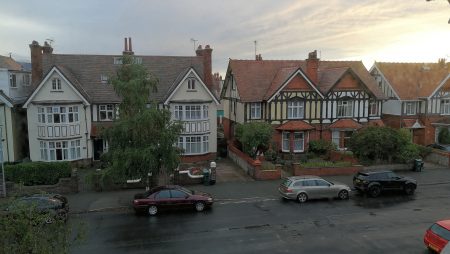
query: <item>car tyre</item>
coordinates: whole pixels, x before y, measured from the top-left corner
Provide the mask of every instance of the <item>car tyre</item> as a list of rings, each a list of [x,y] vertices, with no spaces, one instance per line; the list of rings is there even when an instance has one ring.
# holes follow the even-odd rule
[[[301,203],[305,203],[308,199],[308,198],[307,194],[302,192],[303,193],[299,193],[297,197],[298,202]]]
[[[157,214],[158,213],[158,209],[156,205],[152,205],[150,206],[149,206],[147,210],[148,210],[148,214],[151,216],[153,216]]]
[[[369,192],[370,196],[374,198],[378,197],[381,193],[381,188],[378,186],[373,186],[369,188]]]
[[[415,186],[412,184],[407,184],[406,186],[405,184],[404,191],[407,195],[413,195],[415,191]]]
[[[349,192],[346,190],[341,190],[338,194],[339,199],[344,200],[350,199],[349,198]]]
[[[202,212],[205,208],[205,204],[202,202],[199,202],[195,203],[195,210],[198,212]]]

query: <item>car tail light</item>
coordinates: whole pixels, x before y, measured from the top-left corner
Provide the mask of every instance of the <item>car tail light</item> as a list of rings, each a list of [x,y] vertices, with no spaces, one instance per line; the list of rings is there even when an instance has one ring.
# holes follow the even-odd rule
[[[285,192],[290,193],[294,192],[293,191],[292,189],[286,189]]]

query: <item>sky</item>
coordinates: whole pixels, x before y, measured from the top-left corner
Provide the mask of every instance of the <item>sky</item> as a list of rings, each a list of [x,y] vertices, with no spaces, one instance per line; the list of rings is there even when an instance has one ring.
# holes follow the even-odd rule
[[[332,0],[325,1],[311,0],[165,0],[158,1],[148,0],[86,0],[68,1],[28,0],[14,1],[3,1],[0,10],[0,55],[10,55],[18,61],[30,61],[29,45],[34,39],[42,45],[45,40],[51,39],[55,54],[121,54],[124,48],[124,37],[131,37],[135,55],[165,55],[186,56],[195,55],[194,46],[209,44],[213,49],[213,72],[225,74],[229,59],[255,59],[255,42],[256,53],[261,54],[263,59],[305,59],[310,51],[317,50],[321,60],[362,60],[366,67],[370,68],[374,61],[395,62],[436,62],[440,57],[450,61],[450,3],[446,0],[435,0],[430,2],[423,0]]]

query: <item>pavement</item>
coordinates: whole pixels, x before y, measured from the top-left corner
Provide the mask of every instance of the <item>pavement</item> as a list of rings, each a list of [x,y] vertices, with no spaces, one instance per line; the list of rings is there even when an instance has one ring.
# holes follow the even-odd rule
[[[214,185],[191,185],[186,187],[192,189],[211,193],[214,197],[216,202],[226,202],[232,200],[255,198],[275,198],[278,196],[277,191],[277,187],[282,180],[255,181],[247,175],[229,159],[223,159],[217,162],[217,183]],[[142,189],[133,189],[114,191],[95,192],[88,189],[83,189],[80,193],[66,195],[69,201],[71,213],[79,213],[98,212],[110,210],[127,210],[131,209],[134,194],[145,191]],[[409,176],[417,180],[419,189],[421,185],[434,185],[450,183],[450,168],[428,163],[425,163],[424,170],[420,172],[406,171],[395,171],[400,175]],[[348,175],[340,175],[323,177],[330,181],[343,183],[352,186],[352,176]]]

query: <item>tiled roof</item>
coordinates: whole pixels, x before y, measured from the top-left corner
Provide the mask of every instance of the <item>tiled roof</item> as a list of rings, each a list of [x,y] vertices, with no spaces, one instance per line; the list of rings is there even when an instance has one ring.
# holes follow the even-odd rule
[[[371,126],[384,127],[385,125],[382,119],[377,119],[373,120],[370,120],[368,123],[369,126]]]
[[[431,96],[432,94],[443,80],[450,74],[450,68],[448,64],[443,66],[437,63],[398,63],[376,62],[375,65],[382,73],[399,97],[403,100],[414,100],[423,97]]]
[[[43,61],[43,65],[44,73],[48,72],[53,66],[57,66],[71,82],[78,84],[80,89],[87,94],[87,98],[92,103],[117,103],[121,101],[111,84],[102,83],[100,79],[101,75],[105,75],[111,77],[115,74],[117,69],[120,65],[114,64],[114,57],[121,57],[121,55],[77,55],[55,54],[44,54]],[[142,63],[147,69],[152,74],[159,80],[157,87],[157,92],[150,94],[149,100],[163,101],[174,88],[177,81],[179,82],[189,68],[193,68],[202,79],[203,77],[203,62],[202,57],[194,56],[187,57],[181,56],[135,56],[142,59]]]
[[[13,59],[9,57],[4,56],[0,56],[0,68],[5,68],[5,69],[18,71],[22,70],[22,66]]]
[[[314,127],[307,123],[301,120],[295,120],[291,121],[287,121],[289,122],[283,124],[276,128],[278,130],[288,130],[292,131],[299,130],[309,130],[314,129]]]
[[[241,100],[245,102],[254,102],[266,100],[272,96],[274,92],[278,90],[292,73],[299,68],[306,74],[306,60],[238,60],[230,59],[229,63],[229,67],[236,81],[237,87]],[[365,85],[376,97],[381,99],[385,97],[361,61],[319,61],[319,67],[318,71],[319,77],[319,82],[316,87],[323,93],[327,93],[334,84],[343,74],[347,69],[351,69]]]
[[[339,119],[339,120],[333,123],[328,127],[331,129],[359,129],[363,126],[352,119]]]

